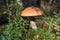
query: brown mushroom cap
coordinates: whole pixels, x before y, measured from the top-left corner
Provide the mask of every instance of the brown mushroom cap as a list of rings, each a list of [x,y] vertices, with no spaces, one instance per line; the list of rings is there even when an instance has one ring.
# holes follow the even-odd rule
[[[25,9],[21,12],[21,16],[39,16],[43,15],[43,11],[40,9],[36,7],[29,7]]]

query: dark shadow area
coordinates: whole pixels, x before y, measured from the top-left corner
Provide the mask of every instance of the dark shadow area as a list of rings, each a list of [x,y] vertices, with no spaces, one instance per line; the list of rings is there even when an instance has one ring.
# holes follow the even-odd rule
[[[22,0],[22,1],[24,8],[32,6],[39,7],[40,9],[41,0]]]
[[[8,24],[8,14],[2,14],[0,17],[0,26]]]
[[[1,0],[0,3],[0,26],[2,26],[8,24],[8,14],[7,11],[8,13],[7,8],[6,4],[7,0]]]

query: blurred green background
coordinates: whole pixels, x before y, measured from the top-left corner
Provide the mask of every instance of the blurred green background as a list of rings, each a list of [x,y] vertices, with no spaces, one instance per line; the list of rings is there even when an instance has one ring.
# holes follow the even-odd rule
[[[37,16],[36,21],[38,28],[37,30],[33,30],[32,28],[29,28],[29,20],[27,20],[27,19],[20,16],[21,11],[24,9],[23,2],[22,4],[21,0],[20,1],[19,3],[19,0],[0,0],[0,40],[60,40],[60,0],[55,0],[51,1],[45,0],[39,0],[41,1],[40,6],[40,7],[43,11],[44,12],[44,16],[38,17]],[[26,4],[28,1],[25,1]],[[23,1],[24,1],[25,0],[23,0]],[[50,4],[50,2],[51,2],[51,3]],[[32,3],[31,2],[31,4],[32,4]]]

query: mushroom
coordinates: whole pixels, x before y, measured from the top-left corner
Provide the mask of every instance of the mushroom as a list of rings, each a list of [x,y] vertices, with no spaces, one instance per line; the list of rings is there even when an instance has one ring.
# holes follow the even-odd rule
[[[40,8],[34,7],[33,6],[31,7],[26,8],[21,12],[21,16],[24,17],[28,17],[28,19],[30,23],[30,27],[33,29],[37,29],[37,26],[35,21],[33,20],[35,20],[34,17],[37,16],[42,16],[43,14],[43,12]]]

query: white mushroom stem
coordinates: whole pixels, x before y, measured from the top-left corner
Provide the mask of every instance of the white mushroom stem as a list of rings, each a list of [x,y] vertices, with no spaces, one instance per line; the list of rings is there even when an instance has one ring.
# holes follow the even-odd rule
[[[37,26],[35,21],[30,21],[30,27],[35,30],[37,29]]]

